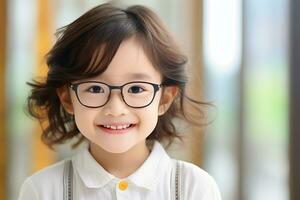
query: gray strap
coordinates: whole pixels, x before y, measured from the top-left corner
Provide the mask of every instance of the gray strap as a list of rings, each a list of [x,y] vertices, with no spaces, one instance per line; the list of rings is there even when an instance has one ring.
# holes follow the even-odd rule
[[[176,200],[180,200],[180,164],[178,160],[176,162],[176,168],[175,183],[175,198]]]
[[[172,200],[179,200],[181,199],[181,195],[180,190],[181,192],[180,184],[181,186],[180,173],[180,162],[177,160],[173,159],[172,162],[173,168],[172,166],[171,179],[171,188]]]
[[[72,162],[71,160],[67,160],[65,163],[63,174],[63,199],[66,200],[73,200],[73,171]]]

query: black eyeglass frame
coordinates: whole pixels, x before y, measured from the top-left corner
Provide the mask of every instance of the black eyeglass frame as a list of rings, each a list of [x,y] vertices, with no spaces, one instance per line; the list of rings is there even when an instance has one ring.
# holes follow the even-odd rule
[[[157,92],[163,85],[164,84],[157,84],[149,82],[143,81],[135,81],[129,82],[119,86],[115,86],[107,84],[107,83],[96,81],[85,81],[83,82],[75,83],[71,83],[69,86],[75,93],[78,100],[80,104],[86,107],[91,108],[97,108],[102,107],[106,105],[110,99],[111,93],[112,90],[116,89],[120,90],[123,102],[128,106],[132,108],[144,108],[150,105],[153,101],[155,97]],[[85,83],[99,83],[108,86],[109,90],[109,94],[105,103],[99,106],[89,106],[82,103],[79,97],[78,92],[77,90],[79,85]],[[152,99],[149,103],[144,106],[137,106],[139,107],[132,106],[127,103],[124,98],[123,91],[123,87],[129,84],[133,84],[131,83],[146,83],[152,85],[154,89],[154,93]]]

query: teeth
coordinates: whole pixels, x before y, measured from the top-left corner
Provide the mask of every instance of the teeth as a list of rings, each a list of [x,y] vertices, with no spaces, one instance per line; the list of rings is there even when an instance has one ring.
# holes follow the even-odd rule
[[[106,125],[102,125],[106,128],[107,128],[115,130],[119,130],[128,128],[130,125],[129,123],[128,125],[118,126]]]
[[[109,128],[113,129],[117,129],[117,127],[116,126],[112,126]]]

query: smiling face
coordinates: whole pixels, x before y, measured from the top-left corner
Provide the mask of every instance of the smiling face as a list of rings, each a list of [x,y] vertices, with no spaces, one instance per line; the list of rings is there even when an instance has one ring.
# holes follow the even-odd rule
[[[136,146],[145,145],[146,138],[151,134],[157,124],[158,116],[164,113],[171,103],[177,92],[178,91],[171,87],[165,89],[162,95],[162,87],[158,90],[151,104],[146,107],[140,108],[133,108],[129,106],[123,101],[120,90],[111,90],[110,99],[104,106],[96,108],[90,108],[82,105],[79,101],[74,90],[59,90],[58,94],[64,107],[67,112],[74,114],[76,124],[81,133],[91,142],[91,145],[96,145],[106,151],[112,153],[123,153]],[[160,72],[154,68],[144,52],[143,48],[135,38],[134,36],[122,42],[112,61],[104,72],[96,77],[75,82],[75,84],[85,81],[96,81],[105,83],[112,86],[120,86],[133,81],[139,81],[148,82],[156,84],[161,84],[162,78]],[[134,93],[139,92],[138,88],[134,87],[129,90]],[[99,87],[96,87],[89,91],[99,93]],[[67,99],[70,94],[70,100]]]

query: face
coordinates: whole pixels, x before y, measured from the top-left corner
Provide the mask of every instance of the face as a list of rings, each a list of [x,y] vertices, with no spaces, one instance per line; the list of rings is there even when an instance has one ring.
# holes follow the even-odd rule
[[[163,96],[161,87],[157,92],[151,104],[143,108],[134,108],[130,107],[123,101],[120,90],[112,90],[109,101],[104,106],[97,108],[89,108],[82,105],[78,100],[74,91],[70,89],[68,92],[64,91],[57,91],[63,105],[68,112],[74,114],[76,124],[81,133],[93,144],[110,153],[123,153],[140,144],[145,144],[146,139],[154,129],[157,123],[159,115],[163,114],[171,103],[176,93],[175,88],[166,88]],[[98,76],[90,79],[81,80],[76,82],[91,81],[99,81],[114,86],[120,86],[133,81],[144,81],[157,84],[161,84],[162,78],[160,72],[156,70],[144,52],[142,47],[136,39],[133,37],[123,41],[112,61],[104,72]],[[69,93],[70,100],[68,103],[67,96]]]

